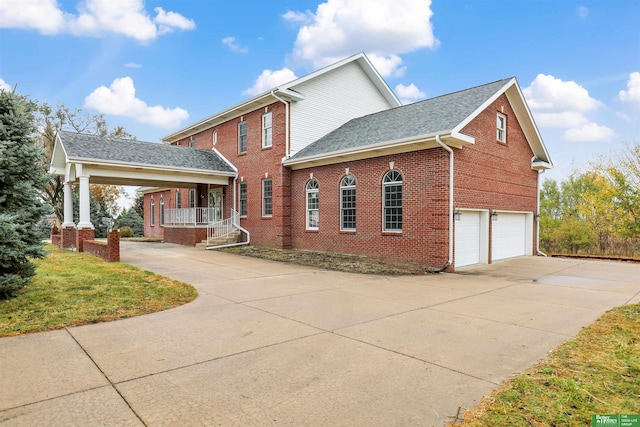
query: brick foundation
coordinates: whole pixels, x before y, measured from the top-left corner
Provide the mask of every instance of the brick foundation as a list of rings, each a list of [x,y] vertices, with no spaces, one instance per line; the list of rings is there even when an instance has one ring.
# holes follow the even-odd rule
[[[194,246],[207,238],[207,229],[200,227],[164,227],[164,242],[169,243],[173,243],[188,246]]]

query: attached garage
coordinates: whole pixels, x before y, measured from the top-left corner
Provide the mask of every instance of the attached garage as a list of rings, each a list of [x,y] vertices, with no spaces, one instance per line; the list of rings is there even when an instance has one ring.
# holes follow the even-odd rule
[[[469,265],[488,263],[487,250],[488,245],[487,238],[487,230],[488,226],[487,221],[488,215],[488,211],[460,210],[456,216],[455,227],[455,267],[461,267]]]
[[[530,213],[512,212],[495,212],[492,224],[492,261],[528,255],[532,255],[533,233],[533,215]]]

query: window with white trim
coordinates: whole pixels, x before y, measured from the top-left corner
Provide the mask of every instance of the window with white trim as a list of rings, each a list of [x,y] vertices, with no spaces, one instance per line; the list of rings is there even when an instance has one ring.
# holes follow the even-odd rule
[[[272,216],[273,211],[272,196],[272,178],[262,179],[262,216]]]
[[[243,121],[238,124],[238,153],[245,153],[247,150],[247,125],[246,121]]]
[[[402,231],[402,204],[403,200],[402,187],[402,175],[393,169],[385,174],[383,181],[383,230],[388,231],[397,232]]]
[[[506,116],[500,113],[497,113],[496,123],[497,127],[496,134],[497,141],[501,142],[506,143],[507,125],[507,120]]]
[[[195,208],[196,206],[196,190],[194,189],[190,189],[189,192],[189,207],[191,208]]]
[[[247,216],[247,186],[246,182],[240,182],[239,185],[239,212],[240,216]]]
[[[213,130],[212,133],[212,144],[214,147],[217,143],[217,130]]]
[[[150,202],[150,225],[154,226],[155,224],[155,202],[153,198],[152,198]]]
[[[176,208],[179,209],[181,208],[181,191],[177,190],[176,193]]]
[[[262,147],[267,148],[272,146],[272,112],[267,112],[262,117]]]
[[[317,230],[319,227],[319,187],[318,183],[314,178],[308,181],[306,188],[306,230]]]
[[[340,187],[340,230],[354,231],[356,228],[356,179],[351,175],[347,175],[341,180]]]
[[[165,211],[164,210],[164,201],[162,196],[161,195],[160,202],[160,225],[164,225],[164,219],[165,221],[164,215]]]

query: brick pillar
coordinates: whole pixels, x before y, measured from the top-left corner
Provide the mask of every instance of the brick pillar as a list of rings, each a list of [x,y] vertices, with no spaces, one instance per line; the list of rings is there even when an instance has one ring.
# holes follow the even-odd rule
[[[83,243],[86,240],[94,240],[95,238],[94,229],[90,228],[79,228],[76,232],[76,252],[84,252],[84,248]]]
[[[63,226],[61,232],[62,236],[61,241],[61,248],[68,249],[73,247],[77,247],[76,236],[76,230],[75,226]]]
[[[120,262],[120,230],[113,230],[108,232],[108,239],[107,260],[110,262]]]

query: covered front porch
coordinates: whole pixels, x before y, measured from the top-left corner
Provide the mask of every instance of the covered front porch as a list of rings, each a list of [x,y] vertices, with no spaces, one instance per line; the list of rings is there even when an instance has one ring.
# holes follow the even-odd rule
[[[158,199],[162,219],[160,225],[165,229],[165,241],[174,241],[187,234],[196,234],[212,246],[220,235],[239,229],[239,218],[230,207],[235,205],[236,196],[235,192],[236,168],[216,150],[203,150],[162,144],[87,135],[61,131],[57,137],[50,170],[54,174],[64,177],[64,218],[61,229],[63,247],[75,247],[82,252],[82,240],[93,240],[94,225],[90,216],[90,184],[126,185],[143,187],[149,192],[180,188],[196,192],[198,202],[186,208],[165,208],[164,201]],[[73,193],[72,188],[76,184],[79,190],[79,222],[75,223],[73,217]],[[222,196],[228,191],[230,200],[228,209],[224,209]],[[157,209],[154,204],[150,210]]]

